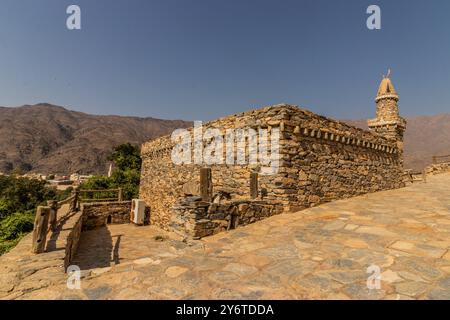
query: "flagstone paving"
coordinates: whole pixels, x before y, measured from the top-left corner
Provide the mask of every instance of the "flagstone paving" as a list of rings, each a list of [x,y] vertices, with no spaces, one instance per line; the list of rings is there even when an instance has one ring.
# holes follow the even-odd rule
[[[429,177],[425,183],[420,182],[405,188],[376,193],[330,203],[295,213],[278,215],[253,224],[187,244],[153,227],[136,227],[132,225],[113,225],[83,234],[79,252],[75,261],[83,270],[80,290],[69,290],[63,280],[40,289],[17,292],[13,289],[6,298],[31,299],[292,299],[450,299],[450,174]],[[380,271],[380,289],[368,289],[367,280],[371,274],[367,272],[370,266]]]

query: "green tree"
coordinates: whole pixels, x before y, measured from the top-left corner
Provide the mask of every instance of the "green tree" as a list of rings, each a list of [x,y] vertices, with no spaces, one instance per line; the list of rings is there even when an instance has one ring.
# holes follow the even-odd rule
[[[86,181],[82,184],[81,189],[87,189],[98,190],[114,188],[116,186],[115,185],[112,179],[108,177],[104,176],[93,176]]]
[[[46,187],[46,182],[38,180],[21,177],[9,176],[0,176],[0,199],[3,199],[3,205],[5,202],[9,203],[9,209],[10,213],[19,212],[23,212],[29,210],[34,209],[39,205],[45,203],[46,200],[54,199],[56,196],[56,190]]]
[[[104,176],[93,176],[81,185],[81,189],[96,190],[101,190],[117,188],[117,187],[112,178]],[[89,199],[114,198],[117,194],[115,193],[107,193],[105,192],[99,193],[83,193],[81,197],[86,197]]]
[[[115,166],[115,170],[124,171],[131,170],[140,171],[142,162],[140,154],[140,147],[129,143],[126,143],[115,147],[113,152],[108,158],[108,160],[113,161]]]
[[[138,197],[139,189],[141,163],[142,163],[140,155],[140,147],[129,143],[116,146],[108,159],[114,163],[114,168],[111,177],[99,176],[94,176],[80,186],[83,189],[95,189],[99,190],[103,189],[122,188],[124,199],[130,200],[130,199]]]
[[[124,198],[129,200],[138,197],[140,180],[140,173],[142,161],[140,154],[140,147],[129,143],[117,146],[109,158],[109,160],[113,161],[115,166],[111,178],[114,184],[118,187],[124,188],[123,189]]]

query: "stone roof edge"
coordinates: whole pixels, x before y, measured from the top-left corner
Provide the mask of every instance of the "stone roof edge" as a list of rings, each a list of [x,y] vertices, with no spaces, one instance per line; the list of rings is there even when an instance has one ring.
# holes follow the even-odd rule
[[[296,105],[292,105],[284,103],[280,104],[272,105],[261,107],[262,108],[253,109],[239,113],[233,114],[208,121],[203,124],[205,126],[213,125],[213,124],[227,119],[233,117],[238,117],[237,118],[251,115],[251,114],[256,112],[260,113],[278,109],[283,109],[290,110],[296,112],[302,112],[312,117],[319,118],[323,120],[341,125],[348,128],[348,129],[355,130],[363,134],[372,136],[375,139],[380,139],[384,141],[388,144],[394,144],[396,140],[389,139],[383,136],[372,131],[363,129],[346,123],[342,121],[337,120],[321,115],[315,113],[309,110],[300,107]],[[167,145],[167,149],[171,147],[171,133],[163,136],[147,141],[142,144],[142,149],[148,149],[153,144],[157,144],[162,142],[163,145]],[[187,128],[179,128],[181,129],[192,130],[194,127],[189,127]]]

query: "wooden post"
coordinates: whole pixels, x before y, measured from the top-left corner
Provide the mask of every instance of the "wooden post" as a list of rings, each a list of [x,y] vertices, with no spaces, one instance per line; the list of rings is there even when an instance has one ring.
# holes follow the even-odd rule
[[[53,200],[51,200],[47,202],[47,205],[50,207],[49,224],[51,231],[55,232],[57,228],[57,215],[58,205],[57,201]]]
[[[422,179],[425,184],[427,182],[426,177],[426,169],[424,169],[422,173]]]
[[[124,189],[120,188],[118,190],[118,201],[121,202],[123,201],[123,190]]]
[[[72,192],[72,196],[74,197],[70,204],[70,211],[72,212],[77,211],[78,202],[79,198],[79,191],[78,187],[75,187]]]
[[[211,168],[201,168],[200,171],[200,194],[203,201],[210,202],[212,197],[212,181]]]
[[[32,252],[38,254],[44,252],[46,243],[46,239],[48,227],[48,223],[50,212],[50,207],[39,206],[37,209],[34,225],[33,235],[32,242]]]
[[[256,172],[252,172],[250,176],[250,193],[251,199],[256,199],[258,196],[258,173]]]

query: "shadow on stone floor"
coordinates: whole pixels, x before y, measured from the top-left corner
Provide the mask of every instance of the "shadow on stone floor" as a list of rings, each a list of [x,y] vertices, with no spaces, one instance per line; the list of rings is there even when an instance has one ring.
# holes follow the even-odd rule
[[[99,229],[83,232],[82,231],[79,247],[76,255],[72,263],[79,266],[81,270],[86,270],[90,269],[107,267],[111,266],[111,261],[118,265],[119,261],[119,257],[120,235],[112,237],[111,233],[107,227],[100,227]],[[117,237],[117,238],[113,247],[113,238]]]
[[[77,212],[72,212],[70,213],[65,215],[59,220],[55,231],[50,232],[50,236],[47,242],[46,248],[46,252],[50,252],[58,250],[65,250],[63,249],[65,248],[60,246],[58,249],[58,242],[61,231],[63,231],[66,223],[70,218],[77,214]]]
[[[119,248],[120,250],[120,243],[122,235],[118,235],[113,237],[117,237],[117,239],[115,243],[113,252],[113,256],[112,260],[116,265],[120,263]]]

